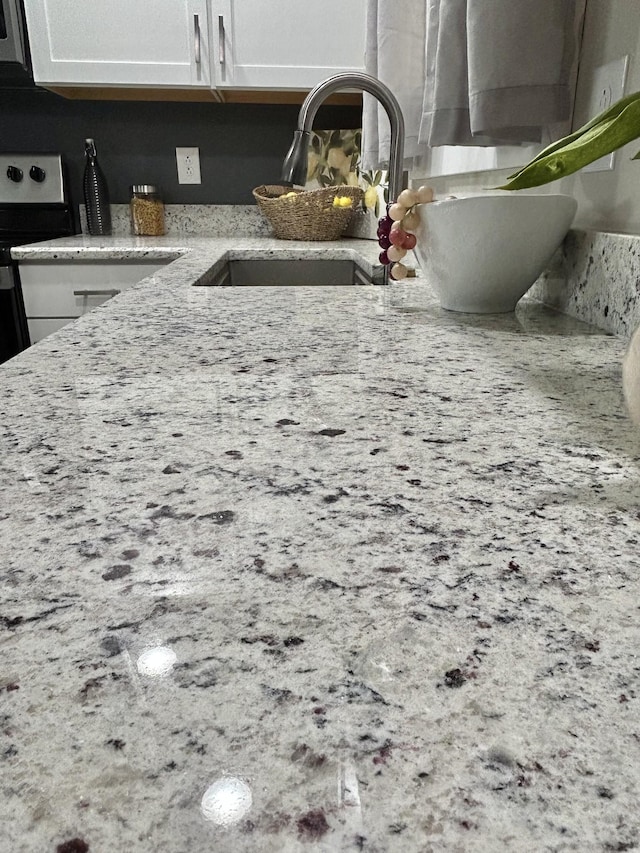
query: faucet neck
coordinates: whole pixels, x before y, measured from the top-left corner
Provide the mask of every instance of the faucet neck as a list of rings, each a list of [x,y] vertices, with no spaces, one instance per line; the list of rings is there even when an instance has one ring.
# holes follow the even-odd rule
[[[405,133],[403,115],[400,105],[391,91],[375,77],[359,72],[339,73],[328,78],[316,86],[307,96],[301,107],[298,122],[298,130],[305,132],[311,131],[315,116],[319,107],[330,94],[343,89],[356,89],[366,92],[376,98],[385,110],[389,118],[391,129],[391,135],[389,165],[389,197],[392,202],[396,200],[402,188],[404,142]]]

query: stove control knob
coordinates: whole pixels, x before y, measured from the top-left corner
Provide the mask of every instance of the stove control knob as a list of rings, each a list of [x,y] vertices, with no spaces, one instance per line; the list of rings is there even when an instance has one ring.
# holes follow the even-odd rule
[[[33,165],[30,169],[29,174],[30,178],[37,183],[41,183],[45,180],[46,174],[45,170],[40,167]]]
[[[18,183],[22,181],[23,177],[23,171],[19,168],[15,166],[9,166],[6,173],[8,179],[14,182]]]

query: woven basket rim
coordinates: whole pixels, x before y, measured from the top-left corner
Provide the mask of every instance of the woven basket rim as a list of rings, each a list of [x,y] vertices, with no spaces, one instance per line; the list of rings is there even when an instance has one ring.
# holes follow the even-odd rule
[[[297,196],[301,196],[318,198],[325,195],[333,196],[341,194],[352,195],[360,195],[364,196],[364,190],[359,187],[353,187],[349,185],[344,185],[319,188],[308,190],[276,184],[271,184],[267,185],[260,185],[252,190],[253,195],[268,200],[279,200],[280,196],[289,192],[295,192]],[[272,192],[280,191],[279,195],[265,195],[263,191]]]

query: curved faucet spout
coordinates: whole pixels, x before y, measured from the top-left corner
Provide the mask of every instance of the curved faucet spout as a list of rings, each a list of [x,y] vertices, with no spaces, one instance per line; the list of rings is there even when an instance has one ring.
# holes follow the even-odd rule
[[[347,89],[355,89],[367,92],[376,98],[388,114],[391,127],[389,167],[389,199],[394,202],[402,188],[404,141],[405,132],[403,115],[399,103],[391,91],[375,77],[359,72],[338,73],[318,84],[307,96],[300,109],[298,124],[293,143],[284,162],[282,177],[285,182],[304,185],[306,178],[308,144],[313,123],[317,110],[327,97],[337,91]]]

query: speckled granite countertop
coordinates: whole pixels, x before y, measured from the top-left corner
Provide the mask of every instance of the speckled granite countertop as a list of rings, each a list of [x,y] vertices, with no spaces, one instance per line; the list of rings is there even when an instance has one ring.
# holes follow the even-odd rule
[[[135,851],[141,853],[339,851],[599,851],[635,849],[640,843],[640,550],[640,440],[624,414],[620,385],[622,340],[523,300],[515,316],[481,318],[446,314],[419,282],[382,287],[191,288],[221,247],[198,245],[178,261],[1,367],[0,545],[2,580],[2,847],[13,853]]]

